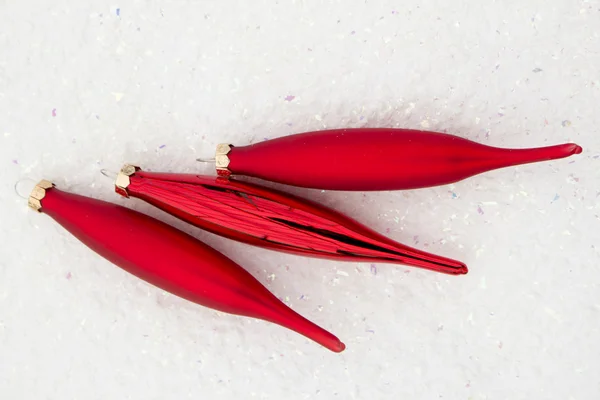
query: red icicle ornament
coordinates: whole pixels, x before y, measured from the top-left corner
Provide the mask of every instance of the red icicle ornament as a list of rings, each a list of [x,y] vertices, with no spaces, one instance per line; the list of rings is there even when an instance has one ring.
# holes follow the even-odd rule
[[[583,148],[575,144],[567,144],[531,149],[507,149],[488,146],[449,134],[403,129],[361,128],[357,129],[340,129],[303,133],[278,138],[242,147],[224,144],[217,146],[216,165],[219,175],[247,175],[288,185],[329,190],[366,191],[414,189],[453,183],[484,172],[510,166],[562,158],[581,153]]]
[[[185,174],[173,174],[145,172],[132,165],[126,165],[117,177],[116,191],[126,197],[139,198],[195,226],[228,238],[265,248],[309,256],[349,261],[394,263],[409,265],[454,275],[467,273],[467,267],[461,262],[417,250],[396,242],[335,211],[304,199],[261,186],[229,179]]]
[[[50,216],[92,250],[132,274],[156,286],[192,302],[227,313],[256,318],[275,323],[297,332],[335,352],[342,352],[346,348],[338,338],[293,311],[271,293],[250,274],[241,267],[220,253],[192,237],[162,222],[136,211],[114,204],[60,191],[47,181],[42,181],[36,187],[28,200],[31,207]]]

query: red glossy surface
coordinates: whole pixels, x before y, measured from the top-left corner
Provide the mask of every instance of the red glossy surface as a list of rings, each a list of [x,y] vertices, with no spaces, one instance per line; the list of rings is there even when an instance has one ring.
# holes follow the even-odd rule
[[[42,201],[42,210],[94,251],[130,273],[154,285],[195,303],[228,313],[257,318],[275,323],[295,331],[336,352],[344,351],[345,346],[338,338],[307,320],[286,306],[245,270],[223,255],[192,237],[174,228],[148,216],[121,206],[57,190],[51,188]]]
[[[247,175],[285,184],[319,189],[360,191],[414,189],[452,183],[488,171],[509,166],[561,158],[580,153],[582,148],[574,143],[533,149],[506,149],[491,147],[455,136],[440,133],[399,129],[366,129],[345,129],[303,133],[279,138],[242,147],[234,147],[229,154],[229,170],[234,174]]]
[[[335,211],[304,199],[264,187],[234,180],[194,175],[156,173],[137,171],[131,178],[127,190],[130,196],[139,198],[193,225],[228,238],[270,249],[310,256],[350,261],[397,263],[419,267],[450,274],[467,274],[467,267],[461,262],[414,249],[387,238]]]

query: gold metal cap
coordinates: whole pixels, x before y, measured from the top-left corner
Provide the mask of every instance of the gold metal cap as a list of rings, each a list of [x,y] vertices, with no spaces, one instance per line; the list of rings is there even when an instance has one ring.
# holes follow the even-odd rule
[[[115,191],[119,194],[123,196],[128,198],[129,196],[127,189],[130,183],[130,176],[134,175],[140,168],[134,165],[126,164],[122,168],[117,176],[115,183]]]
[[[216,165],[217,173],[222,176],[226,175],[230,175],[231,172],[229,171],[228,167],[230,163],[230,160],[228,156],[233,146],[229,144],[219,144],[216,150],[215,161]]]
[[[41,201],[46,195],[46,191],[52,189],[54,186],[54,184],[47,180],[42,180],[36,185],[32,191],[28,200],[28,204],[30,208],[34,209],[36,211],[41,212],[42,206]]]

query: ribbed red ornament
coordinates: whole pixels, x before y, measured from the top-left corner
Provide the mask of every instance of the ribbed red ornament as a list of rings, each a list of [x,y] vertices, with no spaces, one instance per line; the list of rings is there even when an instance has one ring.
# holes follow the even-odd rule
[[[40,189],[36,188],[36,198],[41,200],[41,211],[50,216],[81,241],[97,253],[130,273],[156,286],[192,302],[224,312],[270,321],[295,331],[335,352],[343,351],[345,346],[338,338],[304,318],[289,308],[272,294],[248,272],[220,253],[192,237],[170,226],[148,216],[121,206],[49,188],[40,196]]]
[[[132,172],[126,179],[126,187],[117,187],[117,192],[127,196],[139,198],[195,226],[225,237],[261,247],[303,255],[348,261],[394,263],[409,265],[454,275],[467,273],[467,267],[461,262],[427,253],[398,243],[333,210],[301,198],[261,186],[230,179],[184,174],[171,174],[147,172],[127,166],[123,169]]]
[[[582,148],[575,144],[565,144],[547,147],[527,149],[507,149],[488,146],[448,134],[402,129],[362,128],[358,129],[342,129],[311,132],[282,137],[246,146],[232,146],[226,155],[228,159],[219,170],[220,174],[246,175],[294,186],[331,190],[365,191],[415,189],[453,183],[484,172],[510,166],[562,158],[581,153]]]

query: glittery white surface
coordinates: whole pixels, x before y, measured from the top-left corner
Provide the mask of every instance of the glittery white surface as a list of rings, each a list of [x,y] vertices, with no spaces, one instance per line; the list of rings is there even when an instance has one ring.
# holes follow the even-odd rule
[[[600,399],[600,29],[600,2],[567,0],[535,1],[144,1],[6,0],[0,2],[0,391],[2,399],[518,399]],[[422,128],[448,132],[494,146],[521,147],[577,142],[585,153],[568,159],[495,171],[450,186],[394,193],[341,193],[286,189],[336,208],[403,243],[465,261],[471,269],[467,276],[453,277],[402,267],[314,260],[252,248],[190,228],[138,201],[119,199],[99,169],[117,170],[124,162],[134,162],[149,170],[213,173],[193,159],[211,156],[217,142],[244,144],[307,130],[361,126]],[[222,314],[193,305],[137,280],[92,253],[47,217],[30,211],[12,189],[17,180],[48,178],[66,190],[117,202],[161,218],[209,243],[244,266],[291,307],[339,336],[348,345],[344,354],[334,354],[292,332],[270,324]]]

